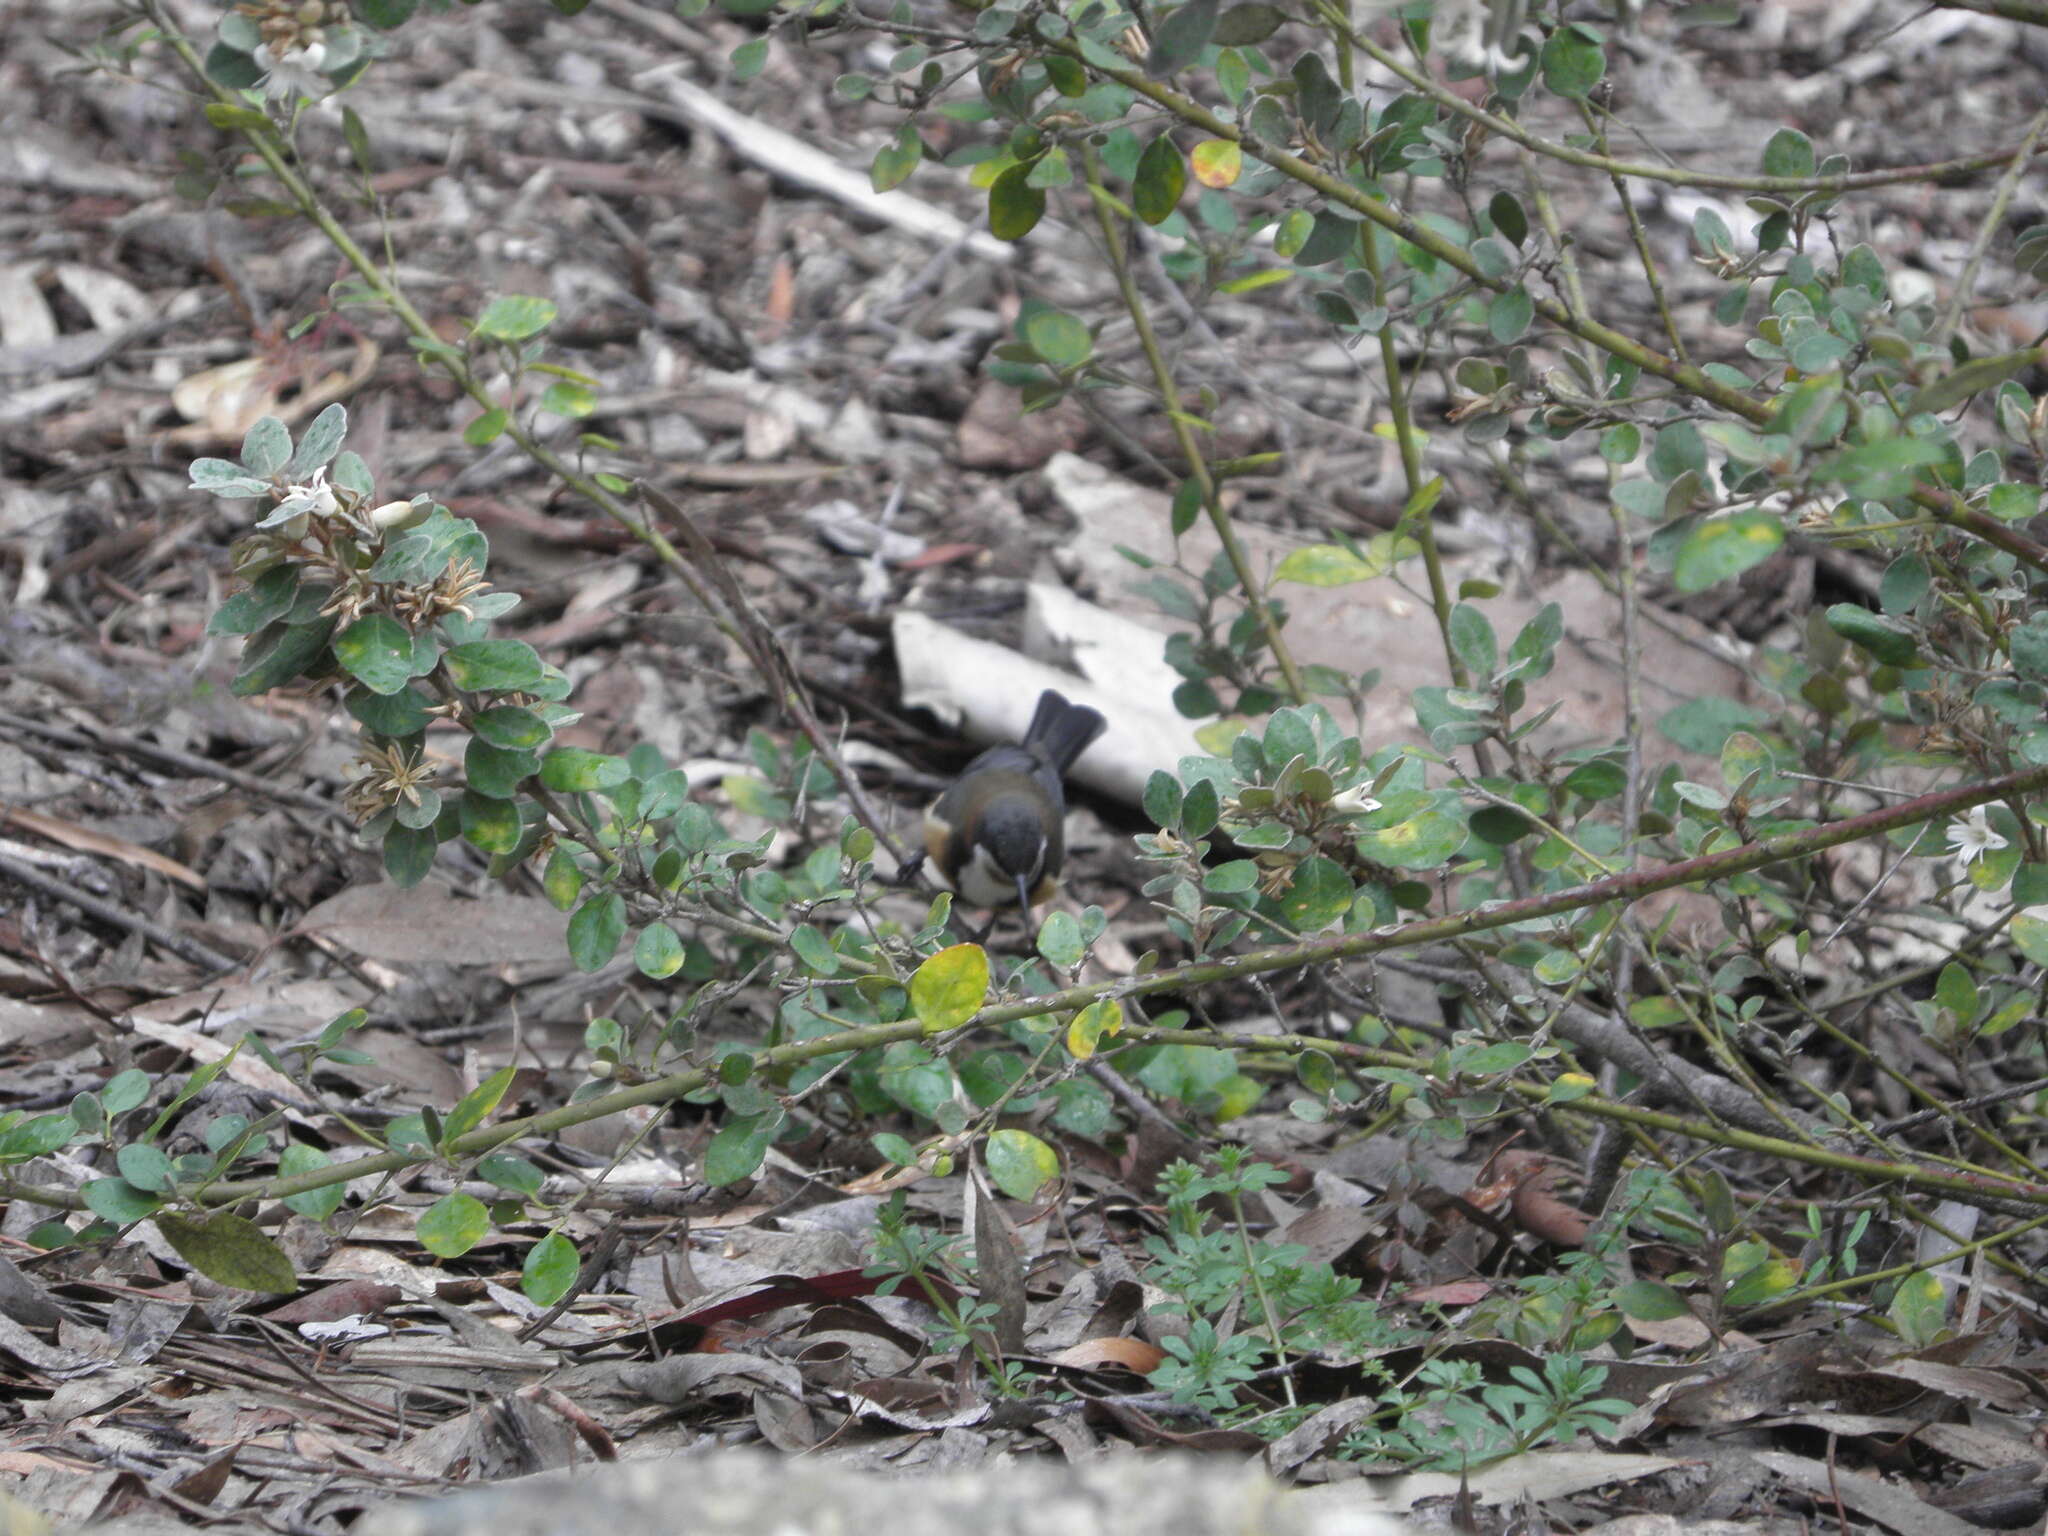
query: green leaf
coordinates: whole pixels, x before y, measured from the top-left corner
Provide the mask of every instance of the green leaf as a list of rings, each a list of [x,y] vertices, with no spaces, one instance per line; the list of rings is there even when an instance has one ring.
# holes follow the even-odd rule
[[[1613,1294],[1615,1303],[1626,1316],[1645,1321],[1663,1321],[1691,1315],[1690,1310],[1681,1294],[1668,1284],[1645,1280],[1638,1280],[1618,1287]]]
[[[1734,237],[1715,209],[1704,205],[1696,210],[1693,220],[1693,233],[1695,242],[1703,253],[1711,257],[1732,255],[1735,251]]]
[[[1512,193],[1503,190],[1495,193],[1488,204],[1488,214],[1496,230],[1518,247],[1524,245],[1528,231],[1527,216],[1520,203]]]
[[[1514,342],[1526,332],[1534,317],[1534,302],[1524,287],[1519,286],[1497,295],[1489,303],[1487,315],[1488,329],[1494,340],[1503,345]]]
[[[118,1073],[106,1083],[98,1094],[105,1113],[110,1117],[123,1114],[143,1104],[149,1096],[152,1082],[149,1074],[137,1068],[127,1068]]]
[[[769,46],[767,37],[758,37],[733,48],[729,58],[733,79],[737,82],[745,82],[759,75],[767,63]]]
[[[552,791],[571,793],[593,792],[610,789],[624,783],[632,776],[630,766],[625,759],[578,748],[555,748],[541,759],[540,776],[543,786]]]
[[[1315,225],[1314,215],[1305,209],[1297,208],[1284,215],[1275,229],[1274,249],[1277,256],[1290,260],[1299,253],[1306,243]]]
[[[1408,538],[1382,535],[1366,543],[1363,556],[1339,544],[1304,545],[1287,553],[1274,574],[1274,581],[1290,581],[1314,587],[1331,587],[1375,579],[1392,571],[1397,561],[1419,551],[1419,546]]]
[[[391,880],[403,889],[410,889],[420,884],[431,870],[438,846],[438,840],[432,828],[415,829],[394,824],[386,833],[382,849],[384,867]]]
[[[989,215],[991,232],[999,239],[1011,242],[1021,240],[1036,226],[1043,214],[1046,200],[1044,191],[1029,183],[1030,165],[1021,163],[1008,168],[996,178],[989,188]]]
[[[326,466],[340,449],[347,435],[347,412],[344,406],[337,402],[326,406],[305,431],[289,464],[289,476],[296,481],[304,481],[317,469]]]
[[[656,922],[643,929],[636,941],[633,955],[636,968],[644,975],[657,980],[665,980],[681,969],[685,958],[685,948],[679,936],[666,923]]]
[[[522,1265],[521,1288],[527,1299],[540,1306],[550,1307],[567,1295],[579,1272],[580,1260],[574,1243],[558,1231],[551,1231],[530,1248]]]
[[[413,678],[413,636],[402,624],[387,615],[372,614],[359,619],[333,639],[333,649],[337,660],[348,673],[377,695],[395,695]]]
[[[1814,177],[1816,161],[1813,145],[1806,135],[1794,129],[1786,128],[1775,132],[1765,146],[1762,159],[1762,170],[1766,176],[1805,179]]]
[[[1060,370],[1072,369],[1086,362],[1092,354],[1093,339],[1085,323],[1075,316],[1056,310],[1047,309],[1034,312],[1024,324],[1023,339],[1046,364]]]
[[[2022,911],[2013,918],[2008,930],[2015,946],[2028,961],[2040,966],[2048,966],[2048,920]]]
[[[1145,813],[1155,826],[1169,830],[1176,829],[1179,821],[1182,796],[1181,788],[1176,778],[1162,770],[1153,770],[1144,789],[1142,802]]]
[[[812,925],[802,923],[790,933],[790,943],[797,956],[813,974],[827,976],[836,974],[840,968],[839,959],[825,935]]]
[[[1356,843],[1362,857],[1398,869],[1434,869],[1444,865],[1463,848],[1470,832],[1465,821],[1457,816],[1431,809],[1394,826],[1362,834]]]
[[[553,323],[557,315],[557,306],[546,298],[507,294],[492,300],[475,322],[475,334],[489,340],[516,342],[526,340],[540,333]]]
[[[913,125],[907,124],[899,130],[894,141],[877,152],[870,168],[871,185],[876,192],[886,192],[900,186],[914,172],[922,157],[922,143]]]
[[[543,872],[542,885],[544,893],[557,910],[565,911],[574,906],[582,891],[585,881],[584,873],[571,854],[558,844],[551,854]]]
[[[1887,1314],[1898,1330],[1901,1340],[1913,1349],[1923,1349],[1939,1341],[1944,1330],[1947,1301],[1946,1291],[1940,1279],[1932,1273],[1924,1270],[1908,1275],[1899,1282]]]
[[[1195,62],[1212,39],[1219,22],[1220,0],[1188,0],[1165,16],[1155,27],[1152,47],[1145,62],[1146,71],[1155,76],[1170,75]]]
[[[208,635],[251,635],[289,613],[299,593],[299,567],[295,565],[275,565],[257,577],[244,592],[237,592],[217,608],[207,626]]]
[[[447,652],[442,660],[451,680],[463,691],[529,692],[541,685],[546,675],[544,665],[532,646],[517,640],[484,640],[457,646]]]
[[[617,950],[626,929],[626,909],[623,897],[615,892],[604,892],[585,901],[572,916],[568,925],[566,939],[572,961],[584,972],[595,972],[608,963]]]
[[[255,696],[295,680],[309,668],[323,661],[335,624],[333,617],[300,624],[278,623],[269,626],[245,646],[241,669],[230,684],[230,692],[239,698]]]
[[[2009,655],[2015,671],[2023,678],[2037,681],[2048,680],[2048,612],[2037,612],[2029,617],[2025,623],[2010,631],[2008,638]]]
[[[1853,494],[1883,500],[1910,492],[1915,469],[1944,460],[1947,451],[1941,442],[1911,437],[1894,437],[1865,443],[1831,456],[1815,469],[1816,478],[1842,482]]]
[[[1584,24],[1572,23],[1558,28],[1544,43],[1540,56],[1542,79],[1546,88],[1557,95],[1575,99],[1585,98],[1604,76],[1606,60],[1598,33]]]
[[[474,793],[500,799],[509,799],[516,795],[526,779],[538,771],[539,757],[532,752],[501,749],[477,737],[471,739],[464,753],[465,773],[469,790]]]
[[[1931,573],[1925,560],[1919,554],[1910,551],[1896,558],[1887,566],[1880,583],[1880,603],[1884,612],[1891,615],[1909,614],[1916,608],[1931,584]]]
[[[977,944],[960,944],[942,950],[924,962],[912,976],[909,992],[912,1010],[927,1034],[944,1032],[962,1026],[982,1008],[989,992],[990,974],[987,953]]]
[[[388,30],[402,24],[411,17],[420,0],[356,0],[356,12],[365,23],[380,30]]]
[[[882,1066],[876,1080],[881,1089],[901,1107],[924,1119],[935,1122],[958,1111],[959,1106],[954,1102],[954,1077],[949,1067],[918,1041],[898,1041],[884,1049]]]
[[[80,1128],[68,1114],[45,1114],[6,1127],[0,1134],[0,1163],[11,1163],[45,1155],[65,1145]]]
[[[2029,347],[1999,355],[1971,360],[1916,393],[1905,414],[1939,413],[1987,389],[1993,388],[2043,359],[2043,348]]]
[[[588,417],[596,411],[598,397],[595,390],[585,384],[566,380],[557,380],[547,387],[538,403],[541,410],[573,420]]]
[[[1209,41],[1221,47],[1243,47],[1265,42],[1289,17],[1278,6],[1254,2],[1236,5],[1221,14],[1214,27]]]
[[[1028,1132],[1015,1129],[999,1129],[989,1136],[984,1154],[991,1181],[1006,1195],[1021,1202],[1032,1201],[1044,1186],[1060,1175],[1058,1156],[1048,1144]]]
[[[1205,837],[1215,826],[1220,816],[1220,795],[1215,781],[1205,777],[1189,785],[1182,801],[1180,833],[1190,841]]]
[[[1768,558],[1782,546],[1785,536],[1782,522],[1773,514],[1761,511],[1748,511],[1704,519],[1695,525],[1682,542],[1674,562],[1673,581],[1679,592],[1692,593],[1733,577]]]
[[[1133,180],[1132,199],[1133,210],[1141,220],[1150,225],[1159,225],[1175,211],[1186,186],[1187,172],[1184,158],[1167,133],[1162,133],[1147,144],[1139,160]]]
[[[527,1198],[538,1196],[544,1182],[542,1170],[524,1157],[502,1151],[493,1151],[478,1161],[475,1171],[479,1177],[496,1186]]]
[[[158,1147],[147,1143],[132,1143],[119,1147],[115,1159],[116,1166],[124,1180],[138,1189],[152,1193],[161,1193],[171,1180],[172,1167],[170,1158]]]
[[[884,1159],[895,1166],[904,1167],[916,1166],[917,1160],[915,1147],[906,1138],[894,1133],[882,1132],[870,1137],[870,1143]]]
[[[125,1224],[144,1219],[157,1212],[161,1203],[157,1196],[135,1187],[119,1176],[87,1180],[81,1191],[88,1209],[109,1221]]]
[[[288,429],[279,418],[266,416],[260,419],[248,429],[241,447],[241,464],[251,474],[264,480],[276,475],[285,468],[292,455],[292,440]]]
[[[502,705],[481,711],[472,717],[470,723],[477,736],[493,746],[513,750],[527,750],[544,745],[553,735],[552,727],[533,710],[521,706]]]
[[[423,733],[432,722],[425,699],[417,689],[408,687],[390,695],[380,695],[360,686],[347,689],[343,702],[350,715],[369,732],[395,739],[410,737]]]
[[[1304,860],[1294,871],[1293,882],[1278,903],[1286,919],[1300,934],[1317,933],[1341,920],[1349,911],[1356,895],[1352,882],[1341,866],[1326,857],[1317,855]]]
[[[230,90],[237,91],[254,88],[262,82],[265,72],[253,59],[248,51],[234,48],[225,42],[217,42],[209,49],[204,66],[207,79]]]
[[[1943,968],[1938,977],[1935,990],[1935,999],[1940,1006],[1949,1010],[1965,1021],[1974,1017],[1980,1002],[1979,990],[1969,968],[1957,962],[1951,962]]]
[[[1037,950],[1049,963],[1063,970],[1071,970],[1081,964],[1087,952],[1079,924],[1072,914],[1056,908],[1046,918],[1039,931],[1036,941]]]
[[[514,1078],[515,1069],[508,1064],[494,1072],[461,1100],[444,1118],[441,1146],[444,1151],[457,1139],[478,1128],[498,1106]]]
[[[487,1207],[475,1197],[458,1190],[446,1194],[420,1216],[416,1224],[416,1237],[428,1251],[442,1258],[454,1258],[470,1251],[490,1230],[490,1216]]]
[[[164,1240],[198,1272],[217,1283],[239,1289],[276,1294],[293,1294],[299,1287],[291,1259],[253,1222],[227,1212],[216,1212],[198,1220],[169,1211],[157,1213],[156,1225]]]
[[[1917,647],[1913,636],[1888,620],[1857,604],[1840,602],[1827,609],[1825,617],[1829,628],[1885,665],[1910,668],[1918,661]]]
[[[1469,672],[1482,682],[1491,677],[1498,663],[1497,641],[1491,624],[1482,611],[1471,604],[1458,603],[1452,609],[1447,628],[1452,649]]]
[[[703,1175],[706,1182],[718,1188],[752,1176],[761,1165],[783,1119],[782,1111],[777,1110],[757,1115],[738,1116],[721,1128],[707,1145],[703,1160]]]
[[[340,1207],[347,1195],[346,1183],[337,1182],[284,1198],[286,1208],[313,1221],[324,1221]],[[328,1155],[317,1148],[298,1142],[289,1142],[279,1154],[278,1173],[287,1177],[323,1169],[331,1165]]]

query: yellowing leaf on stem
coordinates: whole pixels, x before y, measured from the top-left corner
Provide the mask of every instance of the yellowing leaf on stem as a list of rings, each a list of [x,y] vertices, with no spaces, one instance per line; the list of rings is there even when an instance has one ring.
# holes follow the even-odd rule
[[[1112,998],[1104,998],[1090,1004],[1075,1015],[1067,1030],[1067,1047],[1075,1059],[1086,1060],[1092,1057],[1101,1038],[1119,1033],[1123,1024],[1123,1011],[1119,1002]]]
[[[910,982],[910,1006],[927,1034],[941,1033],[958,1027],[978,1013],[987,997],[991,980],[987,953],[977,944],[962,944],[946,948],[922,963]]]
[[[1218,189],[1228,188],[1236,182],[1242,170],[1242,150],[1236,142],[1222,139],[1210,139],[1197,144],[1190,155],[1195,178],[1207,187]]]
[[[986,1146],[985,1157],[990,1178],[1004,1194],[1015,1200],[1029,1201],[1050,1181],[1059,1175],[1059,1160],[1053,1149],[1041,1139],[1023,1130],[1003,1129],[991,1133]]]

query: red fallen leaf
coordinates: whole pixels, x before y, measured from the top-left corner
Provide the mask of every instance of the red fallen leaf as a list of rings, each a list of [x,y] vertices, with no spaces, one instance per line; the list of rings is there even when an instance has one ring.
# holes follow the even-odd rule
[[[1399,1299],[1403,1304],[1434,1304],[1446,1306],[1464,1306],[1476,1304],[1492,1293],[1493,1287],[1490,1282],[1479,1280],[1465,1280],[1425,1287],[1402,1293]]]
[[[288,1326],[332,1322],[352,1316],[374,1316],[403,1299],[403,1292],[396,1286],[359,1278],[339,1282],[295,1298],[264,1315],[268,1320]]]
[[[1590,1217],[1552,1192],[1563,1168],[1554,1160],[1536,1152],[1517,1150],[1501,1154],[1497,1163],[1503,1175],[1515,1181],[1511,1205],[1515,1219],[1527,1231],[1561,1247],[1581,1247],[1592,1224]]]
[[[1097,1370],[1112,1366],[1124,1368],[1142,1376],[1150,1374],[1165,1359],[1164,1350],[1146,1341],[1126,1336],[1111,1336],[1084,1341],[1048,1357],[1051,1363],[1076,1369]]]
[[[871,1276],[856,1268],[810,1277],[783,1274],[767,1276],[755,1283],[762,1288],[660,1321],[665,1324],[676,1323],[707,1327],[713,1324],[747,1318],[793,1306],[818,1305],[873,1294],[888,1277]],[[931,1281],[950,1302],[959,1300],[958,1291],[935,1278]]]
[[[225,1487],[241,1446],[232,1443],[216,1456],[176,1482],[171,1490],[182,1498],[201,1505],[213,1505]]]
[[[898,569],[915,570],[951,564],[978,558],[986,553],[986,546],[967,543],[949,543],[930,546],[920,553],[899,563]]]

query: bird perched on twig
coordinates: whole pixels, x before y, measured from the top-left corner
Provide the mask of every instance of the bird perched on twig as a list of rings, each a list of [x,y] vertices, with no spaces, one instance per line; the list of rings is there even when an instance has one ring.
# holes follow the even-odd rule
[[[924,817],[925,850],[914,862],[930,859],[961,899],[991,910],[1015,904],[1026,912],[1052,896],[1064,858],[1065,773],[1107,726],[1102,714],[1048,689],[1042,693],[1021,744],[995,746],[979,754],[930,807]]]

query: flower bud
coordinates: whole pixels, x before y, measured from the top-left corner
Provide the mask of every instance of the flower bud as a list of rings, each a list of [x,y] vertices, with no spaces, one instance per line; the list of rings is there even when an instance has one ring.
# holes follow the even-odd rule
[[[431,504],[416,505],[408,500],[397,500],[385,503],[371,510],[366,516],[370,526],[381,531],[398,531],[415,526],[429,515]]]

